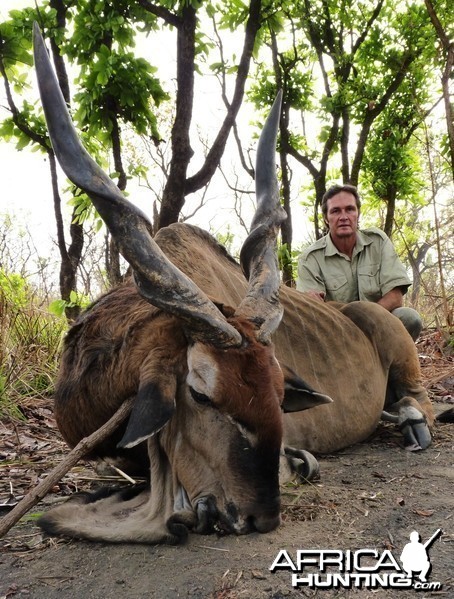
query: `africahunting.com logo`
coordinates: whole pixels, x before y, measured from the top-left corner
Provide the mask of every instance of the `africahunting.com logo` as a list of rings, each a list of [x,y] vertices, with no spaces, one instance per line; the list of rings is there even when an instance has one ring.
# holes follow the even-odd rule
[[[405,545],[398,560],[390,550],[379,551],[375,549],[361,549],[353,551],[308,549],[297,550],[293,560],[287,550],[281,549],[269,569],[273,573],[280,570],[287,570],[291,572],[291,583],[293,588],[323,588],[327,589],[344,588],[387,589],[412,588],[417,591],[438,591],[442,589],[442,583],[427,580],[432,567],[428,552],[429,548],[442,534],[442,530],[438,529],[426,542],[422,543],[418,531],[413,531],[410,535],[410,542]]]

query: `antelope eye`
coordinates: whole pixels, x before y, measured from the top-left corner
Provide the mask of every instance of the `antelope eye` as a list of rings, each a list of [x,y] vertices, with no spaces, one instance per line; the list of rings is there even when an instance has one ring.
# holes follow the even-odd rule
[[[190,391],[191,395],[195,402],[201,405],[210,405],[213,403],[212,402],[208,396],[195,390],[194,388],[190,387]]]

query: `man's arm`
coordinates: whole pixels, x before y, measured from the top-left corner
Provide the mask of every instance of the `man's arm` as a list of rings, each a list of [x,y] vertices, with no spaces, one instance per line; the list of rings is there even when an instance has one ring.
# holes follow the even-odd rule
[[[296,283],[296,287],[299,291],[306,292],[316,299],[324,301],[326,290],[317,262],[314,258],[303,253],[300,256],[298,262],[298,275]]]
[[[403,305],[403,292],[401,287],[395,287],[388,292],[380,298],[377,302],[379,304],[387,310],[391,312],[395,309]]]
[[[389,238],[385,237],[381,252],[380,269],[380,289],[383,297],[378,302],[391,312],[394,309],[402,306],[402,299],[411,284],[411,281],[404,266],[398,257],[394,247]]]

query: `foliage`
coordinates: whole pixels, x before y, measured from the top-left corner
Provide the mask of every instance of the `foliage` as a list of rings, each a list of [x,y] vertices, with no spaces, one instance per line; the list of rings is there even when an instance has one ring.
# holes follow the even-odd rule
[[[0,271],[0,416],[6,414],[20,417],[20,403],[30,397],[48,396],[52,389],[53,381],[57,367],[57,360],[61,339],[67,325],[65,319],[53,317],[39,306],[33,289],[24,278],[14,273],[10,274]]]
[[[89,307],[90,301],[86,296],[82,296],[73,291],[71,292],[69,300],[58,299],[53,301],[49,304],[49,312],[54,315],[58,317],[63,317],[67,308],[71,308],[78,307],[83,309]]]
[[[220,245],[224,246],[226,250],[230,253],[232,253],[232,247],[234,240],[234,235],[228,225],[225,232],[220,232],[214,233],[214,236]]]
[[[29,291],[26,281],[22,276],[14,273],[7,275],[2,269],[0,272],[0,287],[3,299],[10,304],[14,305],[16,308],[21,309],[25,307],[28,299]]]
[[[423,3],[393,3],[387,0],[357,3],[350,0],[340,3],[329,0],[280,4],[289,25],[282,32],[269,30],[270,57],[265,55],[259,63],[256,81],[251,87],[250,97],[259,108],[269,106],[278,86],[284,89],[284,128],[282,132],[282,150],[297,160],[313,179],[316,208],[330,182],[329,173],[338,170],[337,179],[359,185],[365,177],[379,188],[395,186],[397,195],[404,196],[419,166],[414,154],[407,148],[412,134],[421,123],[434,98],[435,83],[433,65],[436,58],[434,34]],[[317,218],[314,222],[316,236],[321,235]]]
[[[9,94],[14,93],[22,97],[30,88],[29,68],[33,65],[31,33],[33,22],[37,20],[37,14],[36,9],[26,8],[21,11],[15,10],[10,12],[11,19],[0,24],[0,72],[9,88]],[[43,142],[47,137],[47,131],[44,119],[36,105],[24,98],[21,108],[13,107],[12,116],[0,123],[0,137],[8,141],[17,139],[16,147],[19,151],[30,145],[34,151],[46,149]],[[47,16],[43,15],[44,22],[53,18],[55,11],[49,11]]]
[[[147,134],[159,139],[156,117],[151,107],[150,99],[158,107],[162,101],[170,99],[168,95],[163,89],[158,79],[153,75],[157,69],[141,58],[135,58],[131,52],[118,54],[103,44],[91,58],[90,69],[83,68],[76,82],[81,90],[73,97],[79,106],[74,118],[83,126],[88,126],[88,132],[92,134],[104,133],[104,142],[108,142],[115,118],[120,118],[123,123],[131,123],[135,131],[139,134]]]
[[[378,123],[371,135],[363,163],[364,169],[362,177],[362,189],[366,196],[369,208],[375,208],[376,213],[380,214],[380,210],[386,210],[386,203],[390,189],[395,189],[396,195],[395,201],[404,200],[408,204],[420,205],[425,202],[424,193],[424,180],[423,165],[421,161],[421,148],[414,140],[406,141],[404,132],[397,127],[390,126],[390,122],[383,119],[382,123]]]
[[[151,3],[110,2],[106,0],[42,1],[39,7],[10,12],[10,20],[0,24],[0,73],[20,100],[20,106],[0,124],[0,138],[16,141],[18,149],[31,148],[51,152],[39,106],[25,99],[31,62],[31,23],[37,19],[46,37],[54,61],[70,73],[68,103],[87,148],[124,190],[131,177],[148,181],[153,164],[161,165],[160,191],[150,195],[156,226],[161,226],[162,206],[168,208],[167,222],[178,220],[186,197],[204,187],[219,164],[230,128],[241,104],[243,86],[256,113],[254,122],[258,130],[279,88],[285,90],[279,146],[282,188],[287,210],[304,195],[316,238],[323,233],[318,207],[323,192],[332,182],[349,181],[360,186],[364,202],[363,218],[392,232],[401,255],[424,270],[433,250],[424,255],[426,245],[433,247],[434,239],[427,211],[434,194],[427,184],[428,170],[421,133],[441,95],[439,79],[446,61],[423,1],[353,0],[252,1],[200,2],[161,0]],[[202,161],[191,121],[197,74],[220,81],[219,105],[225,107],[226,115],[219,132],[211,131],[203,145]],[[143,58],[145,43],[164,29],[173,33],[178,63],[158,72],[157,60]],[[64,191],[72,210],[72,223],[82,227],[84,242],[89,241],[87,231],[94,217],[98,231],[102,225],[88,197],[71,185]],[[280,249],[281,265],[287,267],[295,262],[291,221]],[[452,37],[452,5],[436,1],[435,8],[446,33]],[[448,136],[435,140],[449,178],[440,183],[446,191],[453,182],[447,158],[449,151]],[[75,283],[55,309],[77,307],[81,304]],[[126,149],[137,144],[137,134],[147,141],[150,152],[145,158]],[[76,264],[75,254],[62,233],[58,235],[62,256]],[[256,68],[246,81],[249,64],[242,56],[251,51]],[[243,153],[248,141],[236,130],[236,142]],[[225,232],[226,243],[233,247],[233,226]],[[170,157],[163,163],[163,147],[169,148]],[[79,263],[79,286],[85,264]]]
[[[289,267],[293,273],[293,278],[295,281],[297,276],[298,258],[301,250],[289,250],[288,244],[283,244],[281,243],[278,248],[278,260],[281,271]]]

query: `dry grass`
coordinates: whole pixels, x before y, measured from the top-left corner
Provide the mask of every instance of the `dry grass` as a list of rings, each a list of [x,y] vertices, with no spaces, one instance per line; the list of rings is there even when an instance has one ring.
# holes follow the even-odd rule
[[[28,297],[25,305],[21,302],[17,302],[0,289],[0,416],[10,415],[19,418],[24,416],[23,410],[30,401],[35,404],[37,400],[49,397],[52,390],[58,363],[58,356],[63,335],[66,328],[65,320],[56,318],[35,303],[32,297]]]

